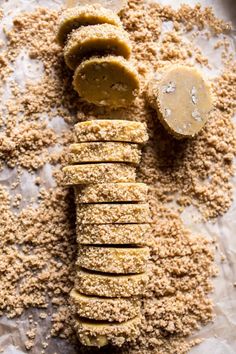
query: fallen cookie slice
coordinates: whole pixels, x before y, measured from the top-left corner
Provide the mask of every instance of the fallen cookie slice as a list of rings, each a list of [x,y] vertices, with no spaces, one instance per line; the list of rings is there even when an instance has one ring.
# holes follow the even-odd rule
[[[100,272],[111,273],[123,274],[142,273],[146,271],[147,262],[149,258],[149,249],[146,247],[141,248],[137,247],[115,247],[83,246],[79,246],[79,255],[77,265],[83,268]]]
[[[90,103],[101,106],[108,106],[116,108],[120,107],[124,107],[132,103],[139,91],[139,80],[137,72],[131,64],[122,57],[106,56],[107,57],[93,58],[83,61],[77,68],[74,73],[73,82],[74,89],[77,91],[81,98]]]
[[[86,224],[103,224],[116,223],[120,224],[131,223],[150,223],[151,221],[150,209],[148,204],[142,203],[144,204],[83,204],[77,205],[77,223]]]
[[[114,26],[122,27],[121,21],[117,15],[112,11],[97,4],[93,5],[79,6],[71,8],[63,12],[60,21],[57,34],[57,40],[60,45],[63,46],[67,39],[68,34],[72,31],[82,26],[93,25],[101,24],[106,23],[110,24]]]
[[[88,184],[93,183],[126,182],[134,182],[136,177],[135,167],[128,165],[124,163],[102,163],[98,164],[91,164],[73,165],[64,167],[62,171],[63,173],[63,181],[64,185]]]
[[[147,127],[145,123],[135,121],[121,120],[91,120],[77,123],[74,127],[77,142],[105,141],[115,141],[135,143],[140,144],[145,144],[148,140]]]
[[[120,323],[116,323],[89,321],[81,318],[76,320],[75,328],[81,343],[87,346],[92,346],[101,347],[106,345],[109,343],[118,346],[122,346],[126,342],[134,339],[138,336],[139,332],[139,328],[141,321],[140,315],[126,322]]]
[[[120,245],[118,244],[144,245],[148,243],[149,235],[151,229],[150,224],[103,224],[85,225],[77,224],[76,235],[77,233],[77,240],[79,244],[105,244],[109,245],[115,244]]]
[[[148,278],[146,273],[139,274],[125,275],[115,275],[98,273],[86,270],[79,268],[75,280],[75,289],[86,295],[98,296],[111,297],[126,297],[142,295],[144,293]]]
[[[80,293],[73,289],[70,294],[70,296],[76,308],[77,314],[81,317],[94,320],[100,320],[112,322],[124,322],[137,316],[140,315],[140,301],[137,297],[125,298],[108,298],[91,296],[87,296]]]
[[[181,65],[174,65],[160,70],[154,77],[149,84],[147,91],[147,95],[150,105],[157,110],[158,117],[167,130],[177,138],[194,137],[204,126],[209,116],[209,114],[212,108],[212,101],[209,87],[200,73],[194,68]]]
[[[77,185],[74,189],[75,193],[76,204],[87,203],[99,203],[122,202],[145,202],[147,199],[148,186],[144,183],[108,183],[104,184],[96,184],[78,187]]]
[[[70,36],[64,49],[64,57],[66,64],[70,69],[75,70],[82,60],[89,57],[97,55],[115,55],[124,57],[125,59],[129,59],[131,52],[131,46],[127,32],[122,29],[109,24],[101,24],[98,25],[83,27],[73,31]]]
[[[125,162],[135,164],[139,164],[141,157],[141,151],[140,147],[136,144],[125,143],[121,142],[91,142],[89,143],[83,143],[73,144],[69,146],[68,163],[71,164],[81,163],[102,162]]]

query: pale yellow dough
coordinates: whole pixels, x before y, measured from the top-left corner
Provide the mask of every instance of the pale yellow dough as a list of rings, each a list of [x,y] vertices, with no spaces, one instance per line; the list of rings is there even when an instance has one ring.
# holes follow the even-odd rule
[[[157,110],[157,115],[161,122],[171,134],[178,138],[183,138],[194,137],[204,126],[212,109],[212,100],[210,92],[210,88],[200,73],[194,68],[181,65],[173,65],[162,69],[154,75],[148,86],[147,93],[147,97],[151,106]]]

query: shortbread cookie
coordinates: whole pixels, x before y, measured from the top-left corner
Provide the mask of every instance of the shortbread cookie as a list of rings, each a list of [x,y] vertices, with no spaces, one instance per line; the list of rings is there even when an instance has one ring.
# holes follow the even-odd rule
[[[136,248],[132,247],[113,247],[91,246],[80,246],[79,249],[77,265],[83,268],[100,272],[111,273],[123,274],[142,273],[146,271],[147,262],[149,258],[149,249],[146,247],[141,248],[137,247]]]
[[[139,81],[138,74],[130,62],[121,57],[111,56],[100,57],[102,58],[96,57],[83,61],[76,69],[73,77],[73,84],[74,88],[82,99],[90,103],[100,106],[109,106],[115,108],[129,106],[138,94],[139,90]]]
[[[77,123],[74,127],[76,138],[78,142],[103,141],[115,141],[137,143],[142,144],[146,143],[148,139],[147,128],[146,124],[144,123],[134,121],[122,120],[91,120]]]
[[[106,23],[122,28],[121,22],[118,16],[112,11],[97,4],[93,5],[79,6],[68,9],[62,13],[58,29],[57,36],[57,40],[62,47],[65,43],[68,35],[74,30],[82,26],[94,25]]]
[[[120,224],[129,223],[150,223],[151,219],[149,205],[147,204],[77,204],[77,223],[86,224],[112,224],[116,223]]]
[[[191,137],[195,136],[204,126],[209,116],[209,114],[212,108],[212,101],[209,87],[200,73],[196,69],[182,65],[174,65],[162,69],[156,74],[149,84],[147,94],[150,105],[157,110],[158,117],[169,132],[178,138]]]
[[[149,236],[151,229],[150,224],[115,224],[85,225],[77,224],[76,235],[77,233],[77,242],[80,244],[115,244],[129,244],[144,245],[148,243]]]
[[[98,164],[89,164],[75,165],[67,166],[63,168],[63,181],[64,185],[71,185],[84,184],[99,183],[122,182],[134,182],[136,177],[136,172],[135,167],[124,163],[102,163]]]
[[[98,55],[114,55],[121,56],[128,60],[131,54],[131,44],[129,40],[128,34],[122,29],[112,25],[108,24],[101,24],[97,25],[82,27],[73,31],[70,36],[64,49],[64,56],[65,62],[68,67],[73,70],[80,64],[83,59],[93,56]]]
[[[113,297],[126,297],[142,295],[144,293],[145,289],[148,279],[148,275],[145,273],[140,274],[124,275],[117,275],[103,274],[89,271],[78,268],[78,270],[75,279],[75,289],[86,295],[98,296]]]
[[[73,289],[70,294],[70,296],[76,308],[77,314],[81,317],[94,320],[114,322],[124,322],[137,316],[140,315],[140,301],[137,297],[123,298],[109,298],[90,296],[84,295],[80,293]]]
[[[141,157],[141,151],[140,147],[136,144],[125,143],[121,142],[89,142],[87,143],[79,143],[70,145],[69,149],[68,162],[70,164],[82,163],[103,162],[125,162],[135,164],[139,164]]]

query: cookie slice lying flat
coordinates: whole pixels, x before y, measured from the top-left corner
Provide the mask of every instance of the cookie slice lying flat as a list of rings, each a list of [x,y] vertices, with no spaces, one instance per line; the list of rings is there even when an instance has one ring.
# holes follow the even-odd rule
[[[127,274],[138,273],[142,273],[146,271],[147,263],[149,256],[149,250],[147,247],[139,248],[123,247],[125,248],[118,247],[114,247],[84,246],[80,246],[79,251],[77,265],[83,268],[100,272],[110,273]]]
[[[75,71],[73,78],[73,84],[74,88],[78,93],[81,98],[90,103],[100,106],[109,106],[115,108],[124,107],[132,103],[132,102],[138,94],[139,90],[139,80],[137,72],[130,62],[121,57],[109,56],[98,58],[95,57],[84,61],[79,65]]]
[[[144,293],[148,278],[146,273],[139,274],[125,275],[114,275],[102,273],[98,273],[84,270],[79,267],[75,279],[75,289],[86,295],[98,296],[111,297],[126,297],[142,295]]]
[[[77,123],[74,127],[76,138],[78,142],[103,141],[115,141],[136,143],[141,144],[146,143],[148,139],[147,128],[146,124],[144,123],[134,121],[122,120],[91,120]]]
[[[76,308],[77,314],[81,317],[97,320],[104,321],[115,322],[123,322],[133,318],[140,314],[140,301],[137,297],[125,298],[108,298],[91,296],[87,296],[80,293],[73,289],[70,294],[70,296]]]
[[[131,54],[131,46],[127,32],[116,26],[108,24],[101,24],[98,25],[83,27],[73,31],[70,36],[64,49],[64,57],[66,64],[70,69],[75,70],[82,60],[89,57],[97,55],[114,55],[121,56],[128,60]]]
[[[82,26],[93,25],[101,24],[106,23],[110,24],[114,26],[122,27],[121,21],[117,15],[112,11],[97,4],[93,5],[79,6],[68,9],[62,13],[62,17],[61,17],[56,38],[58,42],[62,47],[64,45],[67,39],[68,34],[70,34],[72,30],[74,30]]]
[[[85,204],[77,205],[77,223],[86,224],[103,224],[116,223],[120,224],[131,223],[151,223],[151,218],[149,206],[146,202],[146,204]]]
[[[70,145],[69,149],[68,162],[70,164],[80,163],[103,162],[126,162],[134,164],[139,164],[141,157],[141,151],[138,145],[134,144],[118,142],[91,142],[89,143],[82,143],[74,144]]]

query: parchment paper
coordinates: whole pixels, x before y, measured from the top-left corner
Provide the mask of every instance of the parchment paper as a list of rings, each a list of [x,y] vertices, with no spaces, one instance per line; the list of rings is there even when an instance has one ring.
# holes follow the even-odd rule
[[[203,337],[206,341],[191,350],[192,354],[202,353],[209,354],[236,354],[236,285],[236,239],[236,178],[234,178],[234,202],[229,211],[222,217],[218,218],[215,224],[209,222],[205,224],[199,223],[196,210],[191,207],[186,209],[182,215],[185,225],[189,227],[193,233],[200,233],[209,238],[216,238],[219,243],[219,251],[216,255],[220,275],[214,280],[215,291],[212,295],[215,306],[216,320],[198,332],[193,337]],[[28,310],[24,315],[17,319],[9,320],[4,317],[0,318],[0,352],[7,354],[21,354],[27,352],[23,342],[27,339],[25,334],[29,327],[28,317],[31,313],[35,321],[39,318],[36,310]],[[33,11],[37,6],[58,9],[62,4],[63,0],[0,0],[0,5],[4,10],[5,16],[3,22],[6,27],[10,28],[12,19],[22,11]],[[42,71],[42,64],[36,61],[29,60],[27,53],[22,47],[22,52],[16,62],[13,75],[11,75],[10,80],[16,80],[24,90],[24,82],[29,79],[38,80]],[[203,6],[209,5],[213,6],[217,16],[233,22],[236,28],[236,0],[201,0]],[[210,78],[219,75],[221,68],[220,54],[213,53],[214,41],[201,40],[197,39],[197,43],[208,58],[213,69],[204,69],[204,74]],[[33,184],[34,176],[26,172],[22,176],[20,186],[13,192],[22,194],[24,198],[23,207],[27,206],[31,199],[37,195],[39,189]],[[51,354],[55,353],[66,354],[75,354],[76,352],[70,345],[59,339],[51,339],[45,352]],[[44,320],[39,328],[35,346],[30,353],[38,354],[42,351],[41,343],[49,332],[49,321]],[[16,175],[16,171],[7,169],[0,173],[0,183],[8,187]],[[50,166],[46,165],[39,174],[45,182],[45,187],[51,187],[54,183],[51,175]],[[192,0],[160,0],[161,5],[168,4],[176,8],[183,2],[194,6],[198,1]],[[66,125],[59,116],[50,122],[50,127],[58,132],[65,129]],[[120,1],[112,0],[100,0],[106,3],[114,9],[120,9]],[[231,49],[235,51],[236,32],[232,31],[229,37],[231,41]],[[7,84],[3,99],[7,98],[10,92]],[[4,35],[1,27],[0,32],[0,38],[4,40]],[[221,257],[222,252],[225,256],[225,260],[222,264]],[[168,27],[168,24],[163,24],[163,30]],[[98,1],[88,0],[93,3]]]

